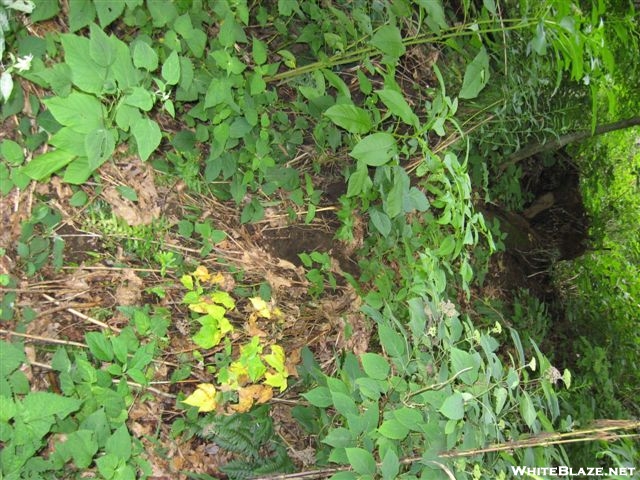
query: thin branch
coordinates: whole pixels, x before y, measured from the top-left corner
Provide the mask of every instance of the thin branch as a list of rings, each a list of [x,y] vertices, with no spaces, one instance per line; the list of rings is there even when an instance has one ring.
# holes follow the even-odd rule
[[[75,316],[108,330],[111,330],[115,332],[119,332],[122,330],[118,328],[97,320],[82,313],[72,308],[65,308],[65,310]],[[61,302],[46,294],[42,294],[43,297],[49,301],[57,305],[63,305]]]

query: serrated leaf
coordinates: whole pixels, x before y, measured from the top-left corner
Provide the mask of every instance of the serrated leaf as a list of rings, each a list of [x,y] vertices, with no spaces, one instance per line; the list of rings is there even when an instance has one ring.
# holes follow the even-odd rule
[[[337,104],[327,109],[324,113],[332,122],[350,132],[356,134],[364,134],[370,131],[372,127],[372,121],[368,112],[352,104]]]
[[[480,51],[473,60],[466,68],[462,87],[460,92],[459,97],[465,99],[472,99],[477,97],[480,92],[484,89],[490,77],[489,62],[489,57],[485,48],[483,46]]]
[[[138,148],[138,153],[142,161],[146,161],[152,153],[159,146],[162,136],[159,126],[156,122],[148,118],[140,118],[131,125],[131,131],[136,141]]]
[[[85,340],[91,353],[99,360],[109,362],[113,360],[114,356],[112,343],[107,339],[103,333],[99,332],[90,332],[85,334]]]
[[[346,448],[345,451],[350,464],[355,472],[361,475],[374,475],[376,471],[376,463],[372,454],[365,449],[352,447],[354,448]]]
[[[366,136],[359,141],[350,153],[351,156],[361,161],[365,164],[371,166],[380,166],[389,162],[397,153],[397,147],[395,139],[391,134],[380,132]]]
[[[393,25],[384,25],[378,29],[371,39],[371,44],[383,53],[392,57],[398,58],[405,53],[406,49],[402,41],[402,37],[399,28]]]
[[[132,451],[132,443],[131,436],[128,431],[126,424],[122,424],[110,437],[106,442],[105,447],[105,452],[108,454],[113,454],[122,461],[126,462],[131,457]]]
[[[385,380],[388,378],[390,371],[390,366],[387,360],[379,354],[373,353],[364,353],[360,355],[360,357],[362,363],[363,369],[368,376],[374,379],[381,380]]]
[[[82,404],[81,400],[66,397],[48,392],[30,392],[22,401],[22,418],[27,425],[37,420],[44,419],[55,415],[62,419],[78,409]]]
[[[388,109],[390,113],[400,118],[403,122],[416,128],[420,127],[418,118],[409,105],[402,94],[395,90],[386,88],[381,90],[375,90],[379,97]]]
[[[252,53],[253,59],[256,65],[260,65],[264,64],[267,60],[267,49],[266,44],[257,38],[253,36],[252,43]]]

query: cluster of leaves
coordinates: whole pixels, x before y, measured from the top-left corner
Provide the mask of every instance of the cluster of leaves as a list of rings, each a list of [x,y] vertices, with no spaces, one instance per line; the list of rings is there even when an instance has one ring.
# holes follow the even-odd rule
[[[143,448],[139,441],[131,437],[125,422],[135,395],[126,379],[131,379],[139,385],[148,385],[150,366],[156,352],[156,341],[141,343],[133,328],[127,327],[118,334],[110,336],[97,332],[86,333],[85,338],[89,352],[58,349],[52,357],[51,365],[57,392],[31,392],[28,378],[19,367],[25,362],[24,345],[2,341],[0,347],[0,440],[3,444],[0,460],[2,477],[8,479],[31,478],[58,478],[58,472],[85,472],[92,468],[104,479],[132,479],[151,474],[150,466],[141,455]]]
[[[224,341],[224,355],[217,355],[218,360],[214,365],[210,365],[210,370],[216,374],[218,386],[208,383],[200,384],[193,393],[183,400],[185,404],[197,407],[199,412],[209,412],[217,409],[229,401],[231,396],[237,396],[237,403],[231,406],[231,411],[246,412],[255,404],[265,403],[272,398],[274,387],[284,391],[287,387],[287,378],[289,374],[285,365],[285,353],[282,347],[276,344],[269,345],[270,353],[263,353],[265,346],[260,336],[253,336],[251,340],[239,346],[239,353],[234,361],[232,352],[233,346],[230,336],[234,331],[234,327],[225,315],[235,308],[235,302],[229,293],[219,290],[205,291],[204,285],[212,286],[222,281],[222,274],[211,275],[205,267],[200,266],[190,275],[184,275],[180,281],[189,290],[184,296],[182,301],[194,314],[203,314],[194,318],[200,325],[198,332],[191,338],[202,350],[210,350]],[[250,298],[254,311],[247,321],[250,331],[255,328],[256,318],[276,319],[282,315],[277,308],[272,308],[260,297]],[[203,358],[202,354],[198,352],[197,356]]]

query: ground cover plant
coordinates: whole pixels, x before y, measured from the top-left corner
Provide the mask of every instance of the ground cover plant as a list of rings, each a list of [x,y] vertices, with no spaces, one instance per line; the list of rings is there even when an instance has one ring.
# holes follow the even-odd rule
[[[2,478],[288,478],[511,478],[513,467],[613,467],[619,479],[634,473],[638,440],[638,240],[638,16],[633,2],[469,2],[175,1],[17,0],[0,5],[1,110],[0,187],[3,229],[0,238],[0,470]]]

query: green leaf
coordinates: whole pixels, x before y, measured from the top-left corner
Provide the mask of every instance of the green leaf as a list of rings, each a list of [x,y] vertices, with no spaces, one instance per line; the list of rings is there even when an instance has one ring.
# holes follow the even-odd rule
[[[100,128],[86,134],[84,144],[89,167],[91,171],[95,170],[105,162],[111,156],[115,149],[115,131],[102,128]]]
[[[0,340],[0,377],[6,378],[22,364],[25,360],[24,350],[11,343]]]
[[[346,448],[346,454],[351,466],[355,472],[361,475],[374,475],[376,472],[376,463],[372,454],[368,451],[361,448]]]
[[[256,65],[260,65],[264,64],[267,60],[267,49],[266,44],[257,38],[253,36],[252,43],[252,53],[253,59]]]
[[[464,400],[462,394],[459,392],[455,392],[446,398],[443,403],[439,411],[441,413],[447,418],[451,420],[461,420],[464,416]]]
[[[382,101],[388,109],[390,113],[400,118],[403,122],[416,128],[420,127],[418,118],[406,101],[403,95],[399,92],[385,87],[383,90],[376,90],[376,92]]]
[[[337,412],[345,416],[351,414],[356,414],[358,411],[356,404],[352,396],[339,392],[332,392],[331,395],[333,404]]]
[[[325,111],[324,113],[332,122],[350,132],[356,134],[363,134],[369,132],[372,127],[372,122],[368,112],[351,104],[340,104],[338,105],[334,105]]]
[[[364,371],[369,377],[380,380],[385,380],[388,378],[390,371],[390,366],[387,360],[379,354],[373,353],[362,353],[360,357]]]
[[[78,92],[73,92],[67,97],[54,97],[43,101],[54,117],[60,124],[71,127],[79,133],[86,134],[98,128],[103,127],[103,121],[104,113],[102,105],[96,97]],[[77,154],[80,152],[73,152]]]
[[[411,430],[420,431],[421,426],[424,422],[423,416],[421,412],[413,408],[405,407],[401,407],[393,411],[393,415],[397,421],[403,425]]]
[[[92,354],[99,360],[107,362],[112,361],[114,357],[113,348],[111,343],[102,332],[90,332],[85,334],[85,340]]]
[[[478,377],[479,363],[475,355],[457,348],[452,347],[450,351],[451,359],[451,368],[454,373],[456,373],[466,369],[470,369],[458,377],[469,386],[475,383]]]
[[[107,69],[95,63],[88,54],[90,47],[90,40],[73,34],[63,34],[60,36],[65,55],[65,63],[70,67],[72,81],[78,88],[84,91],[95,94],[102,94],[107,77]]]
[[[411,187],[409,191],[409,200],[412,208],[420,212],[426,211],[430,208],[430,204],[425,194],[421,190],[416,187]]]
[[[339,427],[331,430],[329,433],[321,442],[336,448],[343,448],[354,444],[354,437],[351,432],[347,428]]]
[[[128,186],[124,185],[117,185],[116,189],[120,195],[124,198],[134,202],[139,200],[136,191],[132,188]]]
[[[63,181],[69,183],[77,185],[83,184],[90,177],[93,170],[89,167],[89,163],[87,157],[78,157],[69,163],[66,169],[63,177]]]
[[[63,150],[71,154],[76,155],[82,154],[85,150],[85,134],[78,132],[70,127],[63,127],[50,137],[49,144],[55,146],[58,150]]]
[[[541,55],[545,55],[546,53],[547,42],[546,37],[546,33],[544,27],[544,25],[541,21],[537,26],[536,30],[536,34],[531,42],[531,47],[537,54]]]
[[[394,480],[396,479],[400,469],[400,464],[399,459],[397,455],[392,449],[388,449],[385,454],[381,465],[380,470],[383,480]]]
[[[110,24],[121,15],[125,7],[125,3],[121,0],[102,0],[94,2],[100,25],[104,28]]]
[[[368,167],[362,162],[358,162],[358,165],[356,169],[349,177],[347,191],[347,197],[358,196],[361,192],[365,191],[365,186],[372,183],[369,177]]]
[[[25,175],[35,180],[42,180],[61,169],[72,161],[77,156],[63,150],[56,150],[54,151],[48,152],[35,158],[22,168],[21,172]]]
[[[83,402],[81,400],[65,397],[49,392],[31,392],[22,400],[22,417],[25,423],[28,424],[41,419],[45,419],[54,415],[60,418],[64,418],[73,412],[79,409]]]
[[[314,406],[321,408],[326,408],[332,405],[333,403],[330,390],[326,387],[322,386],[321,387],[317,387],[301,395]]]
[[[178,55],[175,49],[167,58],[163,64],[161,71],[161,74],[163,78],[168,84],[173,85],[177,84],[180,78],[180,60]]]
[[[519,407],[520,413],[525,422],[529,428],[532,428],[537,416],[533,403],[530,397],[526,391],[523,391],[519,403]]]
[[[392,225],[388,215],[387,214],[376,209],[372,209],[370,212],[370,216],[373,226],[378,230],[380,234],[386,237],[390,234]]]
[[[359,141],[350,153],[351,156],[361,161],[370,166],[380,166],[389,162],[397,153],[397,148],[395,139],[391,134],[380,132],[365,137]]]
[[[96,11],[91,0],[69,0],[69,31],[74,32],[89,25],[94,19],[96,15]]]
[[[399,358],[404,356],[406,351],[405,340],[399,333],[386,324],[381,324],[379,327],[379,336],[381,343],[387,354],[392,357]]]
[[[92,60],[97,64],[103,67],[109,67],[114,61],[115,54],[108,36],[104,32],[103,30],[93,23],[90,26],[90,31],[89,54]]]
[[[378,429],[379,433],[383,435],[383,436],[392,440],[402,440],[409,434],[409,429],[398,421],[394,419],[384,420]]]
[[[495,411],[496,415],[500,413],[504,407],[508,394],[507,389],[503,387],[499,387],[494,390],[494,395],[496,402]]]
[[[136,140],[138,148],[138,154],[143,161],[146,161],[154,150],[159,146],[162,136],[159,126],[156,122],[148,118],[140,118],[131,125],[131,131]]]
[[[146,43],[142,41],[138,41],[133,48],[133,63],[135,67],[145,69],[150,72],[155,71],[158,67],[158,56],[154,49],[152,48]]]
[[[127,105],[131,106],[136,107],[144,111],[149,111],[153,106],[155,98],[151,92],[144,88],[140,87],[134,87],[129,94],[124,97],[123,102]]]
[[[447,29],[448,25],[446,21],[445,13],[442,4],[441,0],[418,0],[418,4],[423,8],[424,8],[427,14],[426,21],[427,26],[437,35],[439,34],[442,29]]]
[[[127,461],[131,456],[132,446],[131,441],[131,437],[127,429],[126,424],[123,424],[115,431],[107,441],[105,447],[105,452],[108,454],[113,454],[121,460]]]
[[[404,54],[406,50],[404,45],[402,42],[402,38],[400,30],[395,25],[385,25],[378,29],[371,39],[371,44],[383,53],[392,57],[398,58]]]
[[[24,160],[24,155],[22,147],[17,143],[13,140],[5,139],[0,144],[0,156],[10,164],[13,165],[21,165]]]
[[[472,99],[477,97],[480,91],[484,89],[490,77],[489,62],[489,57],[485,48],[483,46],[480,51],[473,60],[466,68],[462,87],[460,92],[459,97],[465,99]]]

